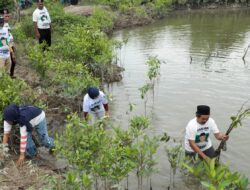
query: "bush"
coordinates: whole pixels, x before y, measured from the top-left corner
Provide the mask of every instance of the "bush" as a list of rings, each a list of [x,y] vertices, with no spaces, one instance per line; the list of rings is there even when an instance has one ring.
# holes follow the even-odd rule
[[[0,3],[0,10],[4,10],[2,9],[7,8],[10,10],[13,10],[14,8],[14,1],[12,0],[1,0]]]
[[[24,81],[16,79],[14,80],[9,77],[9,75],[5,74],[3,74],[0,78],[1,81],[0,86],[0,120],[1,122],[3,118],[2,117],[4,108],[9,105],[13,103],[18,104],[35,104],[39,106],[42,106],[42,102],[35,100],[37,99],[36,95],[32,92],[32,90]]]
[[[85,64],[89,64],[98,63],[101,65],[103,65],[111,63],[112,57],[112,43],[105,34],[98,30],[85,28],[78,26],[73,26],[68,28],[67,32],[62,40],[58,44],[55,48],[55,52],[59,52],[59,55],[65,60],[70,60],[80,62]]]
[[[35,38],[35,30],[32,19],[30,16],[26,16],[22,18],[21,25],[18,26],[21,28],[17,29],[21,31],[21,33],[25,34],[25,39],[28,38]]]
[[[98,29],[107,33],[113,30],[114,24],[114,18],[115,18],[113,13],[99,8],[95,8],[93,15],[89,18],[88,23],[88,25],[92,27],[93,26]]]
[[[44,79],[48,82],[51,92],[55,94],[59,93],[64,96],[70,97],[74,97],[83,94],[89,86],[98,86],[99,82],[91,75],[86,67],[82,63],[58,59],[55,55],[52,48],[51,51],[47,51],[43,52],[42,49],[42,45],[38,45],[32,46],[31,44],[28,50],[28,56],[31,64],[41,76]]]
[[[109,130],[104,129],[106,125],[110,126],[111,125],[104,120],[91,125],[83,121],[75,114],[68,117],[68,123],[65,131],[63,135],[57,138],[56,144],[57,152],[67,159],[72,166],[73,170],[71,178],[75,180],[71,180],[73,186],[79,186],[79,189],[83,189],[83,181],[76,179],[83,174],[88,174],[88,184],[91,184],[90,179],[93,183],[99,181],[106,189],[110,189],[107,186],[113,183],[118,183],[128,175],[132,170],[137,169],[136,174],[137,172],[138,179],[142,180],[142,176],[150,177],[155,170],[153,168],[156,163],[153,157],[159,145],[159,140],[156,136],[152,138],[146,135],[144,130],[149,127],[149,122],[147,118],[138,116],[132,119],[131,122],[130,128],[126,131],[121,130],[120,127]]]

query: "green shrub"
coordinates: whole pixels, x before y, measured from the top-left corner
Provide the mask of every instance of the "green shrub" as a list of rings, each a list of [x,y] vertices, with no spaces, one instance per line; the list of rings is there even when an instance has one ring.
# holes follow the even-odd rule
[[[21,33],[25,34],[25,39],[28,38],[35,38],[35,30],[32,19],[30,16],[27,16],[23,17],[21,21],[21,25],[18,26],[18,30],[22,31],[21,32]]]
[[[88,23],[89,26],[92,27],[96,28],[102,30],[100,31],[108,32],[112,30],[114,26],[114,18],[115,18],[113,13],[109,11],[103,10],[105,9],[95,8],[94,11],[93,15],[89,18]]]
[[[0,10],[4,10],[2,9],[7,8],[10,10],[13,10],[14,8],[14,1],[12,0],[1,0],[0,3]]]
[[[86,64],[92,64],[97,63],[101,65],[101,66],[107,64],[111,63],[112,57],[112,43],[105,34],[100,31],[93,29],[89,29],[78,26],[73,26],[70,28],[68,28],[67,32],[62,40],[56,45],[55,50],[64,60],[70,60],[80,62]]]
[[[7,75],[8,74],[3,74],[0,78],[1,81],[0,86],[0,119],[2,122],[2,112],[5,107],[12,103],[19,104],[35,104],[40,106],[42,105],[41,102],[37,101],[36,99],[37,97],[31,89],[24,81],[16,79],[14,80]]]
[[[74,97],[82,94],[90,86],[98,86],[99,84],[98,80],[93,77],[89,72],[87,68],[82,63],[63,60],[56,58],[55,54],[52,49],[49,51],[42,52],[42,45],[36,45],[30,45],[30,48],[28,50],[28,54],[29,60],[32,66],[33,66],[43,79],[45,79],[49,85],[50,91],[53,93],[58,93],[70,97]]]
[[[143,176],[150,177],[154,171],[155,173],[154,167],[156,163],[155,159],[153,158],[159,145],[159,139],[156,137],[151,138],[145,134],[144,130],[149,127],[149,122],[147,118],[143,117],[136,117],[131,120],[131,124],[128,130],[124,131],[119,127],[109,130],[105,130],[103,126],[107,125],[105,120],[98,122],[93,125],[90,125],[86,122],[83,121],[75,114],[68,117],[68,123],[65,131],[62,136],[58,137],[56,143],[57,152],[68,160],[74,170],[71,181],[73,186],[79,186],[83,189],[81,180],[73,180],[82,174],[86,173],[90,176],[84,176],[88,178],[87,183],[91,185],[90,178],[92,182],[99,182],[104,185],[105,189],[109,189],[108,184],[118,183],[122,180],[131,172],[136,169],[137,175],[141,182]]]
[[[163,11],[171,6],[171,5],[173,1],[171,0],[154,0],[154,4],[157,11]]]
[[[14,37],[15,42],[18,43],[25,43],[26,39],[26,35],[24,30],[23,32],[23,28],[22,23],[16,23],[16,24],[12,31],[11,32]]]

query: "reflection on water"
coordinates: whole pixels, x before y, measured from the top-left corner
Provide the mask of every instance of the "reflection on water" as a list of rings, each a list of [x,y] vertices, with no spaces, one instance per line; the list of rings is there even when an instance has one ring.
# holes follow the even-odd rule
[[[121,50],[120,63],[125,69],[123,82],[113,84],[112,92],[114,99],[112,106],[112,118],[126,126],[127,118],[129,117],[126,113],[129,103],[136,103],[136,109],[134,114],[144,114],[143,102],[140,98],[140,94],[138,88],[145,84],[146,78],[147,67],[145,63],[149,55],[156,55],[167,64],[161,65],[161,75],[155,90],[155,97],[154,104],[150,100],[148,104],[149,115],[152,120],[152,127],[150,133],[155,134],[160,134],[167,131],[172,137],[182,140],[184,135],[183,130],[188,121],[194,117],[196,105],[201,104],[207,104],[211,106],[212,116],[215,120],[222,131],[226,131],[230,122],[230,116],[236,113],[243,102],[250,98],[250,70],[248,66],[250,59],[250,50],[246,58],[246,64],[242,60],[244,50],[250,43],[250,11],[218,11],[203,13],[200,12],[184,14],[180,13],[171,16],[166,19],[149,26],[125,30],[117,32],[114,36],[115,39],[129,39],[127,44]],[[249,162],[250,150],[247,146],[250,142],[250,120],[246,120],[245,126],[232,132],[228,146],[228,152],[223,152],[222,161],[230,161],[230,165],[232,169],[237,170],[245,174],[250,178],[250,166]],[[169,166],[164,148],[162,146],[158,154],[159,160],[159,173],[154,176],[153,184],[157,190],[166,189],[169,178]],[[199,189],[196,187],[192,186],[192,182],[179,174],[177,178],[177,189]],[[214,145],[216,146],[219,144],[213,139]]]

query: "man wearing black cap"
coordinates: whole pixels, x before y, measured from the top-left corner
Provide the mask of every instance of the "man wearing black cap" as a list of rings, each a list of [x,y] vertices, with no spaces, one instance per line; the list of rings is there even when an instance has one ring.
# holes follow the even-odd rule
[[[209,137],[211,132],[213,133],[217,140],[228,140],[229,137],[224,134],[220,132],[215,122],[211,117],[210,119],[210,107],[206,105],[198,105],[197,108],[196,116],[194,119],[190,120],[186,127],[185,144],[185,152],[187,156],[195,157],[196,154],[198,154],[200,158],[207,160],[207,159],[212,158],[216,156],[215,153],[211,140]]]
[[[12,125],[20,125],[20,154],[17,163],[18,166],[22,165],[27,155],[30,158],[34,158],[37,154],[37,149],[32,139],[32,133],[33,129],[35,129],[39,137],[42,144],[46,147],[50,149],[50,150],[54,148],[54,140],[50,137],[48,135],[45,113],[42,109],[31,105],[21,106],[16,105],[12,104],[5,108],[3,113],[4,125],[4,129],[3,144],[5,147],[8,146],[9,137]]]
[[[84,96],[83,105],[84,119],[87,119],[89,113],[92,117],[92,124],[94,123],[96,119],[101,119],[105,116],[105,112],[106,112],[106,116],[109,116],[108,102],[104,93],[97,88],[95,87],[89,87],[88,90],[87,94]]]
[[[46,42],[47,47],[48,46],[51,46],[51,19],[48,11],[44,5],[44,4],[43,0],[37,0],[37,8],[33,13],[33,20],[36,33],[36,37],[39,41],[40,44],[44,42]]]

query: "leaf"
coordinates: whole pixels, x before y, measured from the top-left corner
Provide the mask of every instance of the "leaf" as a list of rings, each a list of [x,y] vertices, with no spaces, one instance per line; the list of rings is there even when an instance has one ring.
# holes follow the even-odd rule
[[[194,169],[185,163],[182,163],[182,166],[188,170],[189,172],[193,174],[194,173]]]
[[[205,187],[209,188],[211,184],[207,181],[201,181],[201,184]]]

